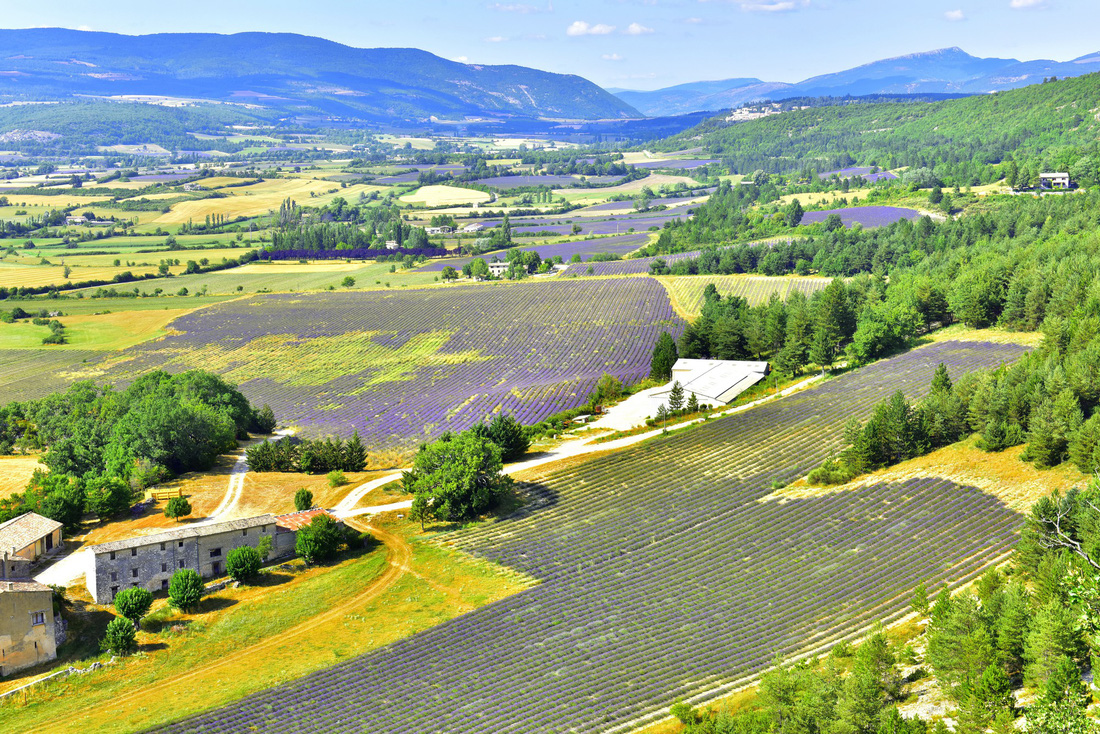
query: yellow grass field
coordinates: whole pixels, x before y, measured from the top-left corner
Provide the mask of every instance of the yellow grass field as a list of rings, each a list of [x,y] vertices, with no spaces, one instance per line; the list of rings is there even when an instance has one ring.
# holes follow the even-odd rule
[[[295,261],[271,261],[273,262],[253,263],[236,268],[216,272],[211,274],[234,275],[253,275],[258,274],[269,275],[281,273],[337,273],[358,270],[363,267],[362,263],[347,263],[340,261],[318,261],[303,263]]]
[[[661,276],[657,278],[668,292],[672,305],[681,316],[692,320],[701,313],[704,289],[712,283],[723,297],[734,296],[745,298],[752,307],[767,303],[774,293],[784,300],[793,292],[799,291],[807,295],[824,288],[832,281],[828,278],[811,276],[763,276],[740,275]]]
[[[27,206],[34,206],[45,207],[49,209],[60,208],[71,206],[90,206],[96,203],[109,200],[110,196],[79,196],[70,194],[48,195],[22,194],[6,194],[0,189],[0,195],[8,195],[10,205],[18,207]]]
[[[35,470],[43,467],[38,462],[38,456],[0,456],[0,499],[6,498],[23,491]]]
[[[587,201],[593,203],[604,201],[611,195],[626,193],[637,193],[647,186],[657,193],[661,186],[673,186],[680,183],[692,187],[701,185],[691,177],[665,174],[652,174],[646,178],[606,188],[583,188],[561,189],[554,190],[555,195],[564,197],[570,201]]]
[[[779,202],[783,205],[790,204],[794,199],[798,199],[801,205],[805,207],[825,203],[837,203],[841,197],[847,199],[849,203],[865,199],[870,193],[872,189],[863,189],[861,190],[853,190],[846,194],[838,191],[805,193],[799,194],[788,194],[780,197]]]
[[[100,314],[86,314],[58,317],[65,328],[66,344],[43,346],[42,339],[51,333],[48,327],[35,325],[26,320],[11,324],[0,324],[0,349],[47,349],[52,352],[77,350],[112,351],[129,347],[147,340],[163,336],[167,333],[166,326],[174,319],[185,315],[195,309],[186,307],[173,309],[130,311]],[[179,303],[187,303],[181,298]]]
[[[315,205],[314,197],[339,191],[339,185],[332,182],[309,179],[288,179],[267,180],[250,186],[224,189],[226,197],[182,202],[173,206],[170,212],[154,217],[143,224],[162,225],[171,225],[203,221],[207,215],[219,214],[229,218],[241,216],[259,216],[278,209],[281,202],[288,198],[305,205]]]
[[[177,191],[169,191],[169,192],[149,194],[143,194],[140,196],[120,200],[126,202],[129,202],[143,200],[158,200],[178,198],[185,195]]]
[[[421,187],[415,191],[400,197],[400,201],[411,204],[419,204],[431,207],[445,206],[458,204],[486,202],[490,200],[490,195],[480,191],[452,186],[431,185]]]

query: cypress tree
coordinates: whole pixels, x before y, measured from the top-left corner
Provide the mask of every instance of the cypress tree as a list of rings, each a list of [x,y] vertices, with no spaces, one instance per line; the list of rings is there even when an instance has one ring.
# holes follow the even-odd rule
[[[684,390],[680,382],[677,380],[673,385],[669,395],[669,405],[670,411],[675,412],[680,411],[684,405]]]
[[[352,437],[344,447],[343,456],[343,471],[358,472],[363,471],[366,464],[366,452],[359,435],[356,430]]]
[[[671,379],[672,369],[679,356],[676,344],[670,334],[666,331],[659,336],[652,355],[650,377],[655,380],[664,381]]]

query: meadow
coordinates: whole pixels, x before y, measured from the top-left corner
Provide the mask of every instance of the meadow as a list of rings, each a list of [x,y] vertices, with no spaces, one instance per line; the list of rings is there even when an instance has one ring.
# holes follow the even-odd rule
[[[832,380],[790,398],[663,437],[553,473],[528,488],[529,504],[511,518],[437,535],[438,544],[455,547],[537,578],[543,583],[375,652],[156,731],[176,734],[205,728],[231,732],[252,730],[419,732],[545,731],[550,732],[623,732],[662,717],[673,700],[708,700],[729,691],[771,665],[776,654],[799,655],[854,638],[878,620],[895,620],[907,611],[912,590],[922,580],[931,586],[968,581],[1011,549],[1021,517],[989,495],[932,475],[816,497],[766,501],[774,481],[789,481],[839,447],[844,420],[867,416],[877,401],[899,388],[916,397],[924,392],[937,363],[947,363],[955,376],[1019,356],[1019,347],[950,343],[925,347]]]

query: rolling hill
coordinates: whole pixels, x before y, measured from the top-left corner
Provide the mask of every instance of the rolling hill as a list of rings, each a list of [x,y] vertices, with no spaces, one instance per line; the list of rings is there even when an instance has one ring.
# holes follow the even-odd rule
[[[1015,59],[985,58],[975,57],[956,47],[881,60],[839,72],[816,76],[797,83],[768,82],[753,78],[743,78],[683,84],[653,91],[615,90],[618,97],[648,115],[670,115],[703,110],[716,111],[732,108],[752,101],[801,97],[891,94],[981,94],[1027,86],[1049,77],[1074,77],[1100,70],[1100,53],[1091,54],[1066,62],[1047,60],[1020,61]]]
[[[323,39],[292,34],[246,33],[231,35],[185,33],[138,36],[48,28],[0,31],[0,95],[5,101],[58,100],[88,97],[157,96],[239,103],[271,108],[299,116],[321,115],[384,123],[415,122],[432,119],[502,118],[622,119],[641,116],[626,103],[581,77],[550,73],[519,66],[483,66],[449,61],[422,50],[389,48],[358,49]]]

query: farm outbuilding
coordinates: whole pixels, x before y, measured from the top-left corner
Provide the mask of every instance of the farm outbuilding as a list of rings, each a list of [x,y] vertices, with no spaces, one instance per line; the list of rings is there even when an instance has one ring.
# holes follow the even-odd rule
[[[1069,189],[1071,186],[1071,181],[1069,173],[1065,172],[1040,173],[1040,185],[1042,188],[1057,189]]]
[[[700,404],[721,405],[729,404],[740,394],[766,377],[769,372],[769,364],[765,362],[701,359],[678,359],[672,370],[672,379],[665,387],[653,393],[653,399],[662,404],[667,404],[670,393],[674,384],[678,381],[684,389],[685,399],[693,393]]]
[[[62,547],[62,524],[32,512],[27,512],[0,525],[0,550],[6,563],[18,561],[33,564],[45,556],[53,554]]]

